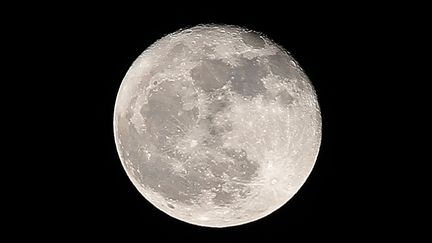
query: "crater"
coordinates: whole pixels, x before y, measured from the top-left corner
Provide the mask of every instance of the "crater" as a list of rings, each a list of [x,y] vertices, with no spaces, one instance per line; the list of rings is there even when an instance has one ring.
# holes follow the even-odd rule
[[[277,97],[276,97],[280,104],[284,106],[287,106],[293,103],[294,99],[286,90],[284,90],[279,93]]]
[[[262,48],[265,46],[265,42],[263,38],[258,34],[256,32],[250,31],[251,32],[247,32],[241,33],[241,35],[242,39],[245,44],[253,48],[258,49]]]

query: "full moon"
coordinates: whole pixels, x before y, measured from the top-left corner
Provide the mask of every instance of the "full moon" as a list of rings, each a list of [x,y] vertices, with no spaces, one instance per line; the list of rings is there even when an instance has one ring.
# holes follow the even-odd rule
[[[170,216],[191,224],[210,227],[226,227],[244,224],[263,218],[287,203],[305,182],[315,163],[321,142],[321,115],[314,88],[300,66],[286,50],[261,33],[235,26],[215,25],[200,25],[170,34],[155,42],[136,59],[122,81],[116,100],[114,112],[114,134],[119,157],[128,176],[140,193],[154,206]]]

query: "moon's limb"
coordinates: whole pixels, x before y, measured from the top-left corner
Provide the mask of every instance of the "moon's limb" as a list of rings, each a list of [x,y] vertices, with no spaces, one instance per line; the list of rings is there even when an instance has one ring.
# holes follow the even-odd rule
[[[147,200],[164,212],[174,217],[193,224],[214,227],[224,227],[242,224],[264,217],[283,205],[298,191],[312,170],[318,153],[321,136],[321,117],[316,95],[310,82],[293,58],[280,47],[261,34],[233,26],[198,26],[171,34],[159,40],[138,57],[125,76],[118,94],[114,114],[114,129],[116,144],[123,166],[134,184]]]

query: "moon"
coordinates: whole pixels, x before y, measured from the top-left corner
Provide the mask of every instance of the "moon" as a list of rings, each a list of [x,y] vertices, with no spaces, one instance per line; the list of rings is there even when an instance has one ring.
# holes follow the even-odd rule
[[[244,224],[260,219],[270,214],[288,202],[304,183],[314,166],[319,150],[321,138],[321,114],[315,91],[304,71],[288,52],[261,33],[235,26],[217,25],[201,25],[171,33],[155,42],[136,59],[125,76],[119,89],[114,110],[114,137],[119,157],[128,176],[140,193],[154,206],[172,217],[191,224],[209,227],[226,227]]]

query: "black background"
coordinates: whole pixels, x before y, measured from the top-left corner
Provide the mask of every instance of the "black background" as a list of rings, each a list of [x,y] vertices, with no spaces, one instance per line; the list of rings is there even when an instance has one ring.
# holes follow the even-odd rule
[[[24,225],[36,229],[34,234],[49,235],[53,232],[66,236],[109,236],[114,235],[137,236],[144,241],[154,242],[151,237],[206,241],[214,239],[243,240],[255,239],[266,240],[288,239],[292,237],[353,236],[359,237],[377,234],[394,234],[404,213],[397,201],[388,203],[395,190],[404,190],[403,185],[392,183],[393,173],[387,156],[393,149],[383,137],[395,139],[391,126],[384,118],[392,115],[392,100],[388,98],[396,81],[390,74],[404,65],[393,66],[390,62],[399,46],[393,48],[394,41],[402,38],[399,32],[406,24],[400,14],[390,6],[379,7],[371,5],[303,6],[286,5],[250,6],[217,3],[188,6],[173,6],[166,2],[167,6],[56,6],[56,10],[36,13],[13,30],[23,36],[18,43],[32,58],[33,67],[25,70],[33,76],[26,89],[34,97],[32,123],[37,133],[28,137],[36,146],[33,152],[19,154],[30,157],[26,172],[36,178],[24,182],[25,200],[20,201],[26,209],[24,219],[18,218],[16,224],[18,228]],[[265,218],[242,226],[219,229],[194,226],[172,218],[158,210],[142,197],[129,180],[122,167],[115,148],[112,125],[114,104],[118,89],[127,70],[138,55],[158,39],[181,28],[210,23],[237,25],[261,32],[287,49],[303,68],[315,87],[322,112],[323,130],[321,148],[314,170],[300,191],[284,206]]]

